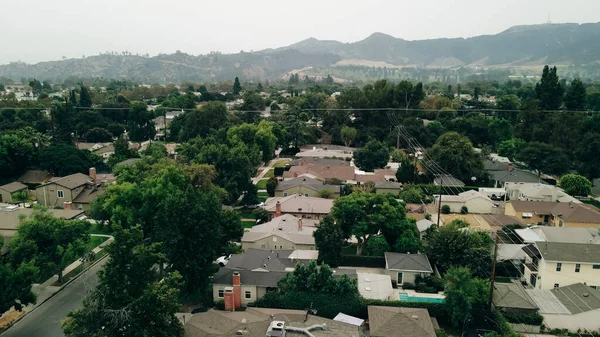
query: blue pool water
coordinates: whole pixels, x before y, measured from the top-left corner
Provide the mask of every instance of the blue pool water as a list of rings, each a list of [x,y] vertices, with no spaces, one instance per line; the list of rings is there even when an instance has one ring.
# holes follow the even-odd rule
[[[400,293],[399,296],[401,301],[409,301],[418,302],[437,303],[443,303],[444,301],[443,299],[437,298],[416,297],[411,297],[409,296],[405,293]]]

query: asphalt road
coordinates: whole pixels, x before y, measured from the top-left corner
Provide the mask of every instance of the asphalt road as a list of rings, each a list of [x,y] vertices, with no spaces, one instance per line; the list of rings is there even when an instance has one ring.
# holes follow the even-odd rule
[[[61,321],[66,318],[67,314],[71,311],[80,307],[83,299],[95,286],[98,280],[97,273],[102,267],[107,260],[107,257],[87,271],[74,281],[36,309],[28,314],[0,336],[5,337],[64,337],[61,327]]]

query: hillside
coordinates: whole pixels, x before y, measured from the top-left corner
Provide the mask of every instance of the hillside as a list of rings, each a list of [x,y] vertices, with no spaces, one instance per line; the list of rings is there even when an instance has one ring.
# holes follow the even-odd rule
[[[200,55],[196,56],[180,53],[168,55],[163,54],[150,58],[131,55],[101,55],[78,59],[71,59],[33,64],[15,63],[0,66],[0,76],[16,79],[31,78],[58,80],[71,76],[84,77],[124,78],[147,82],[164,83],[186,81],[225,80],[238,76],[249,79],[280,78],[289,71],[306,67],[320,68],[331,67],[339,61],[343,65],[388,64],[392,67],[443,68],[463,66],[505,68],[542,65],[546,63],[568,65],[594,64],[600,61],[600,23],[582,24],[549,24],[512,27],[498,34],[466,38],[440,39],[408,41],[377,32],[363,40],[352,43],[321,40],[310,38],[288,46],[249,53]]]

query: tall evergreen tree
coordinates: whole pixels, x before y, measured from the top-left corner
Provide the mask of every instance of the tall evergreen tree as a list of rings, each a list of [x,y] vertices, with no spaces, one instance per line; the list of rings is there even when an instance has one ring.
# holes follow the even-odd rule
[[[237,78],[236,76],[234,82],[233,86],[232,91],[234,95],[239,95],[242,89],[238,76]]]
[[[92,100],[90,90],[81,83],[80,84],[80,93],[79,106],[88,108],[92,106]]]
[[[581,111],[585,109],[586,89],[582,81],[578,79],[574,79],[571,83],[566,92],[564,102],[565,106],[568,110],[572,110]]]
[[[540,108],[544,110],[559,110],[562,104],[564,89],[560,84],[556,66],[551,69],[547,64],[544,68],[541,80],[535,87],[536,97],[540,102]]]
[[[77,104],[77,99],[76,92],[75,90],[71,90],[69,96],[69,102],[72,106],[76,106]]]

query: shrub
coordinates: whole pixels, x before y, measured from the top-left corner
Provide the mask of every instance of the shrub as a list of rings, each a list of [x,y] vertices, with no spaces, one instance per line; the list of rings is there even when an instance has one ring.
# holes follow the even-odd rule
[[[282,176],[285,170],[285,168],[283,167],[275,167],[273,173],[274,171],[274,176],[277,177],[278,177]]]
[[[415,284],[409,282],[405,282],[402,284],[402,288],[405,289],[415,289]]]
[[[533,314],[521,313],[503,312],[502,314],[508,322],[513,323],[517,323],[531,325],[535,325],[537,326],[541,325],[544,319],[540,314],[535,313]]]
[[[469,212],[468,213],[468,208],[466,206],[462,206],[461,209],[461,214],[468,214]]]
[[[224,300],[220,300],[215,302],[215,308],[218,310],[225,310],[225,307]]]
[[[442,215],[443,214],[449,214],[451,210],[449,205],[443,205],[441,208]]]

